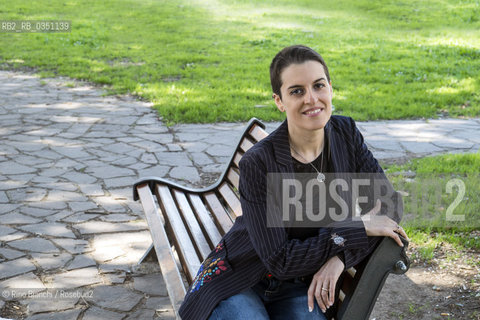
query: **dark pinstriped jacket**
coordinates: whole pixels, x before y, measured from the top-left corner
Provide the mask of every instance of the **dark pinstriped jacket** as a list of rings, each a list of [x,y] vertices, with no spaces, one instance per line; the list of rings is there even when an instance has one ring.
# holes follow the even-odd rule
[[[275,131],[252,147],[240,160],[240,180],[239,189],[243,215],[237,218],[232,228],[222,239],[215,249],[203,263],[186,295],[179,312],[183,320],[196,320],[207,319],[212,311],[219,302],[256,284],[268,273],[281,280],[313,275],[332,256],[342,254],[347,268],[356,265],[372,250],[379,239],[375,237],[367,237],[362,221],[351,221],[337,224],[331,228],[319,228],[318,235],[301,241],[296,239],[289,240],[286,228],[267,228],[266,217],[266,181],[267,173],[288,173],[294,171],[288,139],[288,126],[286,120]],[[383,174],[382,169],[365,144],[362,136],[351,118],[340,116],[332,116],[324,129],[329,142],[329,158],[335,172],[374,172]],[[334,240],[340,236],[343,240],[342,244]]]

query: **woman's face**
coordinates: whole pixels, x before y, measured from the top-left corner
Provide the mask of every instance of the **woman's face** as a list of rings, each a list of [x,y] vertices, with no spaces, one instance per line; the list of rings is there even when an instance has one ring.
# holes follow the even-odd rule
[[[285,68],[281,75],[282,81],[281,92],[282,96],[281,100],[278,95],[274,95],[275,102],[279,110],[286,113],[289,129],[312,130],[316,130],[324,128],[331,116],[332,110],[332,97],[333,93],[331,84],[328,81],[322,64],[316,61],[307,61],[300,64],[292,64]]]

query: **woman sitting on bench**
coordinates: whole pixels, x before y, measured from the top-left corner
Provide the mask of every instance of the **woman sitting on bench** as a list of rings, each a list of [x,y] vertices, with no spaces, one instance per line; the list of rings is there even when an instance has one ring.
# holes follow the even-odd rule
[[[243,215],[237,218],[231,230],[227,232],[215,249],[203,263],[187,294],[179,312],[183,319],[326,319],[325,313],[334,303],[337,281],[344,270],[358,264],[374,249],[381,236],[391,237],[402,247],[400,236],[407,237],[403,229],[397,224],[399,212],[391,218],[386,215],[386,204],[376,199],[363,206],[361,218],[351,218],[322,225],[311,224],[307,227],[293,227],[283,220],[283,227],[270,224],[268,213],[272,190],[279,191],[272,197],[281,203],[282,195],[278,185],[268,186],[269,174],[289,174],[306,173],[313,174],[318,185],[329,182],[328,173],[361,173],[376,174],[388,181],[378,163],[366,146],[362,136],[351,118],[340,116],[332,116],[332,85],[327,66],[321,56],[311,48],[297,45],[282,49],[274,58],[270,67],[270,76],[274,100],[279,110],[286,113],[286,119],[275,131],[248,150],[240,160],[240,178],[239,189]],[[392,204],[401,201],[396,193],[392,193]]]

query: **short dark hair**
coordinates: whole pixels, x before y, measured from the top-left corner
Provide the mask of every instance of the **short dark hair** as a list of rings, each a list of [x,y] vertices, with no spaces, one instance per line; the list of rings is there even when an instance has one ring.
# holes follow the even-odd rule
[[[302,45],[295,45],[286,47],[279,52],[277,54],[272,61],[270,68],[270,77],[272,89],[273,93],[278,94],[282,99],[280,90],[282,83],[281,74],[285,68],[292,64],[300,64],[311,60],[320,62],[324,69],[328,82],[330,82],[330,77],[327,65],[321,55],[314,50],[306,46]]]

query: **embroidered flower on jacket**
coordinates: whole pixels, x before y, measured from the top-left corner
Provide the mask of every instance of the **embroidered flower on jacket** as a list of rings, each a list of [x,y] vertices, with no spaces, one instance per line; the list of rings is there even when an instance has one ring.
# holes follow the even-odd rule
[[[224,272],[228,269],[223,258],[219,257],[219,258],[210,257],[205,260],[202,264],[197,274],[192,283],[190,292],[194,292],[198,290],[206,283],[212,280],[214,277],[219,275]],[[216,246],[215,253],[220,253],[224,248],[223,241]]]
[[[346,240],[342,237],[338,235],[335,233],[334,232],[331,236],[331,238],[336,245],[341,246],[343,247],[345,243]]]
[[[216,254],[217,253],[222,250],[223,250],[223,242],[221,242],[218,244],[217,245],[215,249]]]

